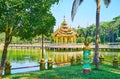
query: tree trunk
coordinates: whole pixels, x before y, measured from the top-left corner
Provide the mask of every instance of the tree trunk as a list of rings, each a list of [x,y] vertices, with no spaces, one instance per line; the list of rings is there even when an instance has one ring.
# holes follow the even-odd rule
[[[96,35],[95,48],[94,60],[93,61],[95,65],[96,69],[99,69],[99,44],[98,46],[99,40],[99,22],[100,16],[99,18],[100,14],[100,0],[97,0],[97,4],[96,15]]]
[[[0,68],[0,76],[2,76],[2,74],[5,62],[7,54],[7,49],[9,44],[5,44],[4,47],[2,55],[1,63]]]
[[[42,33],[42,58],[44,58],[44,37]]]
[[[8,45],[10,44],[12,37],[10,34],[9,36],[6,32],[5,37],[5,43],[2,55],[0,68],[0,79],[1,79],[3,70],[5,64],[7,53]]]
[[[112,42],[114,42],[114,33],[112,31]]]
[[[104,33],[104,45],[106,43],[105,38],[106,35]]]

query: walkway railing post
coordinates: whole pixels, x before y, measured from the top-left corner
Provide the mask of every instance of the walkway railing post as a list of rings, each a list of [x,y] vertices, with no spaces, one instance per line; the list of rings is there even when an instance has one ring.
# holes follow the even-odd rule
[[[78,65],[81,64],[81,59],[79,55],[78,54],[76,61],[76,62]]]
[[[100,64],[103,64],[104,62],[104,55],[101,54],[99,58],[100,60]]]
[[[53,63],[51,58],[49,58],[48,61],[47,65],[48,69],[52,69],[53,65]]]
[[[9,61],[6,61],[5,66],[4,74],[7,75],[11,74],[11,66]]]
[[[113,63],[113,67],[116,68],[118,68],[118,58],[116,57],[114,57]]]
[[[45,60],[43,59],[41,59],[40,64],[40,70],[45,70]]]

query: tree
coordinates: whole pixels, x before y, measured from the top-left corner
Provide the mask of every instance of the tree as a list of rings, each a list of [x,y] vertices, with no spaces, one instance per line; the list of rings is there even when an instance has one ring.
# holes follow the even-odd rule
[[[87,29],[86,33],[87,35],[87,39],[89,39],[90,41],[88,42],[93,42],[93,41],[95,34],[95,25],[94,24],[90,25],[90,26],[85,29]],[[91,39],[92,40],[90,40],[90,39]]]
[[[93,62],[95,65],[97,70],[98,68],[99,70],[99,44],[98,46],[99,39],[98,41],[99,37],[99,24],[100,16],[99,18],[100,14],[100,5],[101,1],[100,3],[101,0],[95,0],[97,6],[96,9],[96,37],[95,46],[95,50]],[[72,22],[76,13],[77,9],[79,6],[83,1],[84,0],[74,0],[71,13],[72,20]],[[107,8],[108,6],[111,1],[112,0],[104,0],[104,2],[106,6]]]
[[[5,39],[4,34],[5,33],[0,33],[0,44],[3,44]]]
[[[114,18],[113,19],[111,22],[112,27],[113,25],[114,31],[116,34],[116,38],[115,39],[120,36],[120,15]]]
[[[1,8],[0,13],[0,32],[4,32],[5,34],[5,42],[2,55],[0,67],[0,78],[2,75],[2,73],[6,58],[7,54],[7,49],[10,43],[11,43],[12,37],[13,36],[18,36],[22,39],[29,39],[27,40],[33,39],[31,38],[37,35],[42,33],[40,32],[35,32],[38,31],[42,31],[42,30],[47,23],[54,22],[50,24],[47,25],[50,25],[45,27],[49,29],[48,30],[52,29],[52,28],[55,23],[55,19],[53,20],[54,17],[51,15],[50,8],[52,5],[53,4],[54,4],[60,0],[51,0],[53,1],[49,0],[0,0],[0,10]],[[45,19],[47,20],[46,24],[45,21],[43,23],[44,18]],[[52,21],[49,19],[50,18],[52,18]],[[49,18],[47,18],[48,15]],[[48,32],[47,30],[46,34]],[[42,29],[37,29],[40,28]]]
[[[42,36],[42,58],[44,58],[44,45],[43,47],[44,43],[44,35],[49,36],[50,36],[53,31],[54,26],[53,28],[54,24],[55,26],[55,19],[50,12],[49,14],[44,15],[46,14],[44,14],[42,17],[42,21],[41,19],[42,23],[41,22],[40,27],[36,28],[37,30],[36,29],[36,34],[39,35],[41,34]],[[38,24],[38,26],[39,26],[39,25]],[[41,31],[40,32],[40,30],[41,30]]]
[[[117,37],[116,41],[119,42],[120,42],[120,37]]]
[[[101,43],[104,43],[109,41],[110,35],[109,34],[110,28],[109,24],[110,26],[110,22],[104,22],[100,24],[100,37]]]
[[[77,29],[77,32],[82,39],[83,36],[85,41],[87,37],[86,34],[86,29],[81,27],[82,28]]]

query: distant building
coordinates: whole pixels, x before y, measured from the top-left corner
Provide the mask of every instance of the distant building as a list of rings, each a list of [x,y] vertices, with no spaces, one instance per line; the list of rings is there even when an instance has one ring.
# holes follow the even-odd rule
[[[76,43],[76,39],[78,35],[77,31],[76,33],[75,31],[76,30],[74,30],[70,27],[68,25],[65,19],[65,15],[64,18],[64,20],[61,24],[59,28],[58,26],[58,28],[54,33],[54,42],[57,43],[63,44],[66,43],[64,44],[69,43]]]

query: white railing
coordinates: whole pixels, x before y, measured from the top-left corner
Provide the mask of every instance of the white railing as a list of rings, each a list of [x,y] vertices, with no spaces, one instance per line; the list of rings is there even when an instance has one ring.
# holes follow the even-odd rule
[[[67,48],[65,47],[70,48],[68,47],[73,48],[83,48],[84,44],[82,43],[79,44],[79,43],[75,44],[44,44],[44,47],[50,47],[54,48],[53,47],[57,48],[58,47],[62,47],[60,46]],[[10,44],[9,47],[42,47],[42,45],[40,44]],[[106,44],[108,45],[104,44],[106,45],[100,44],[99,45],[100,50],[101,49],[105,48],[103,49],[120,49],[120,45],[110,45]],[[95,48],[95,45],[90,44],[90,48]],[[4,44],[0,44],[0,48],[3,48],[4,46]]]

